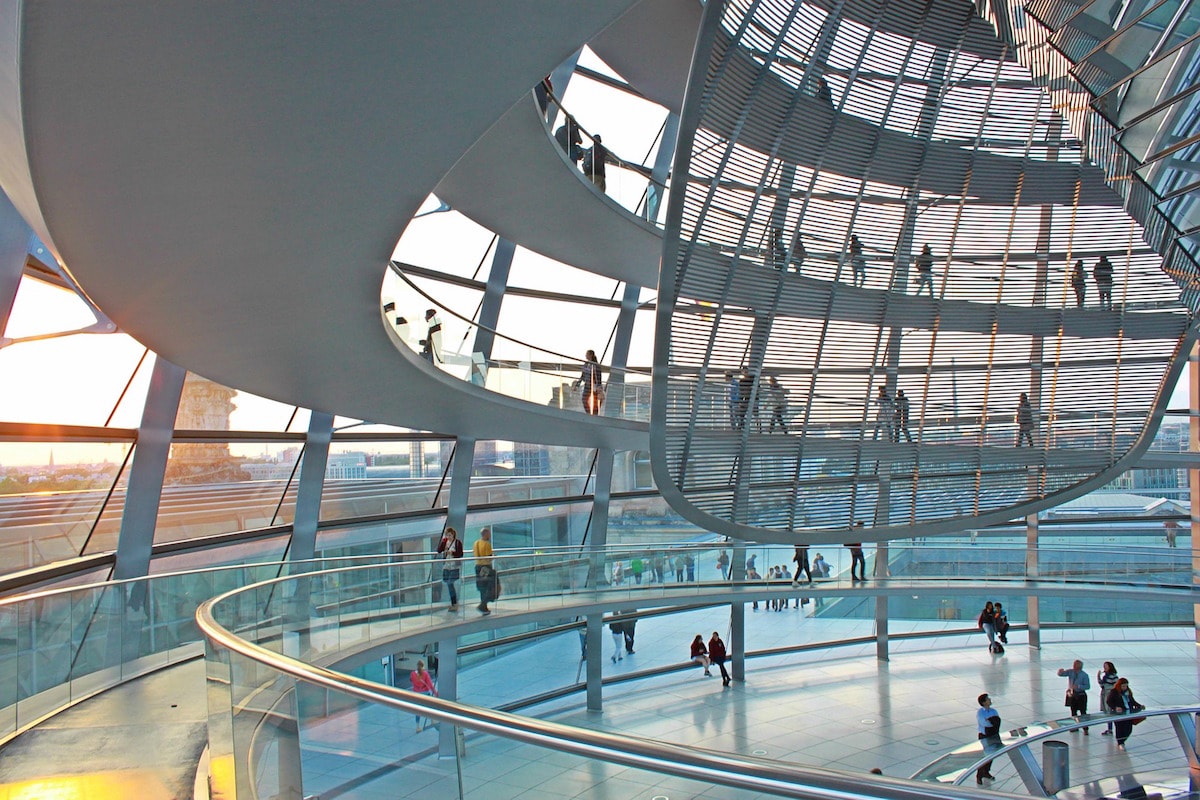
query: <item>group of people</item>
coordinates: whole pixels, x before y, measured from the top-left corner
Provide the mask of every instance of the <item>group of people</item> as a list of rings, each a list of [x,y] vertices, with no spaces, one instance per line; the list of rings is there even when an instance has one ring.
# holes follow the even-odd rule
[[[789,411],[789,390],[773,375],[769,377],[765,385],[759,385],[757,397],[755,394],[755,375],[748,370],[744,370],[737,376],[731,371],[724,373],[727,387],[730,427],[736,430],[742,430],[745,426],[748,418],[755,422],[758,432],[762,432],[763,422],[760,412],[760,407],[765,406],[770,411],[768,431],[773,433],[777,427],[784,433],[788,432],[787,419]]]
[[[494,565],[494,553],[491,541],[491,529],[486,527],[481,530],[479,539],[474,543],[472,552],[475,564],[475,584],[481,600],[476,609],[485,616],[491,613],[489,606],[499,595],[500,587],[499,576]],[[442,562],[441,582],[445,587],[450,600],[448,610],[457,612],[458,604],[457,584],[461,577],[461,562],[464,552],[463,544],[456,530],[447,525],[435,551]]]
[[[1113,662],[1105,661],[1097,675],[1097,682],[1100,688],[1103,708],[1112,714],[1129,714],[1142,711],[1145,707],[1134,698],[1127,679],[1119,675]],[[1070,709],[1071,716],[1078,718],[1088,713],[1088,692],[1091,688],[1091,682],[1082,661],[1077,659],[1070,667],[1057,670],[1057,675],[1068,679],[1064,705]],[[1135,717],[1108,722],[1107,728],[1102,735],[1114,735],[1118,750],[1123,750],[1134,726],[1143,720]],[[1089,735],[1089,726],[1083,726],[1084,735]]]
[[[620,585],[628,581],[640,586],[644,581],[650,584],[666,582],[668,577],[673,577],[676,583],[696,581],[696,560],[693,552],[681,550],[673,553],[658,552],[644,556],[635,554],[627,560],[617,560],[613,562],[610,574],[610,582],[614,585]]]
[[[987,601],[977,620],[978,629],[983,631],[987,637],[989,650],[993,652],[1003,652],[1002,647],[998,648],[997,645],[1008,644],[1007,633],[1010,628],[1007,613],[1000,602]]]
[[[727,649],[718,632],[714,631],[706,646],[701,634],[696,634],[690,646],[690,660],[703,667],[703,676],[712,677],[710,668],[712,664],[716,664],[721,672],[724,687],[730,685],[732,680],[725,666],[727,658]]]
[[[583,148],[581,130],[574,118],[568,116],[563,124],[555,131],[554,138],[569,160],[581,169],[588,178],[602,192],[606,191],[606,165],[615,161],[609,151],[603,144],[601,134],[592,135],[593,147]]]
[[[1128,679],[1120,676],[1113,662],[1105,661],[1097,674],[1097,683],[1100,688],[1103,709],[1111,714],[1123,716],[1119,719],[1107,721],[1107,728],[1101,735],[1113,736],[1118,750],[1123,752],[1134,727],[1145,718],[1128,716],[1145,710],[1145,706],[1138,702],[1132,692]],[[1071,667],[1058,669],[1056,675],[1068,679],[1064,704],[1070,711],[1072,718],[1078,719],[1087,714],[1088,700],[1087,692],[1092,688],[1091,680],[1081,660],[1076,659]],[[976,713],[978,739],[987,741],[985,749],[998,748],[1001,720],[999,713],[993,708],[991,696],[984,692],[977,697],[979,708]],[[992,761],[981,762],[976,771],[976,782],[980,785],[995,779],[990,770]],[[1089,735],[1089,726],[1082,726],[1083,735]]]
[[[1104,310],[1112,310],[1112,295],[1114,268],[1106,255],[1102,255],[1092,269],[1092,276],[1095,283],[1099,299],[1100,308]],[[1083,259],[1079,259],[1075,263],[1070,274],[1070,282],[1075,296],[1077,307],[1083,308],[1086,300],[1087,280]]]

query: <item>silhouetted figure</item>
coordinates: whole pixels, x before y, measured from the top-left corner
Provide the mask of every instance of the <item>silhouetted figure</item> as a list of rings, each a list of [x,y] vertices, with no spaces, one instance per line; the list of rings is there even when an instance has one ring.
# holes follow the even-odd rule
[[[874,402],[877,406],[875,426],[872,440],[878,439],[882,428],[885,441],[894,441],[895,405],[894,401],[887,391],[886,387],[881,386]]]
[[[597,416],[604,399],[604,393],[601,369],[594,350],[588,350],[580,376],[572,385],[573,389],[582,387],[582,404],[586,413]]]
[[[1035,446],[1033,441],[1034,421],[1033,409],[1026,393],[1021,393],[1016,414],[1016,420],[1018,427],[1018,431],[1015,446],[1020,447],[1023,440],[1027,441],[1030,447]]]
[[[549,103],[549,98],[552,91],[552,85],[550,76],[548,75],[541,81],[535,85],[534,90],[535,96],[540,110],[544,116]]]
[[[597,133],[593,138],[593,146],[583,153],[583,171],[590,179],[594,185],[602,191],[606,191],[606,163],[609,157],[607,149],[603,146],[601,136]]]
[[[857,287],[861,287],[865,284],[866,274],[866,262],[863,253],[862,245],[857,235],[852,234],[849,249],[853,274],[853,285]]]
[[[422,347],[421,356],[433,364],[439,364],[443,362],[442,351],[442,323],[435,309],[431,308],[425,312],[425,318],[427,325],[426,337],[419,342]]]
[[[816,99],[825,103],[830,106],[834,105],[831,89],[825,79],[822,77],[817,79],[817,86],[815,94]]]
[[[1093,269],[1093,275],[1098,291],[1100,307],[1104,310],[1112,310],[1113,266],[1106,255],[1102,255]]]
[[[919,296],[923,287],[928,287],[929,291],[929,296],[932,298],[934,294],[933,279],[933,258],[930,245],[925,243],[921,252],[916,259],[917,277],[917,286],[915,295]]]
[[[727,371],[725,375],[727,390],[729,413],[729,417],[731,428],[736,429],[739,427],[739,421],[738,412],[740,396],[740,383],[738,379],[732,371]]]
[[[735,423],[735,427],[741,429],[746,423],[747,417],[750,412],[751,397],[754,389],[754,377],[748,370],[744,370],[738,381],[738,394],[737,413]]]
[[[910,408],[910,402],[902,390],[898,390],[897,394],[894,401],[896,417],[894,431],[894,441],[898,442],[902,432],[906,438],[907,442],[912,443],[912,437],[908,427]]]
[[[578,125],[573,118],[569,117],[555,132],[555,140],[570,160],[577,165],[583,153],[581,145],[582,139]]]
[[[778,380],[776,376],[771,376],[767,389],[768,400],[772,414],[769,428],[769,432],[774,432],[777,423],[783,433],[787,433],[786,417],[788,402],[788,391]]]
[[[771,231],[770,240],[770,252],[771,266],[778,270],[782,270],[786,269],[787,254],[782,231],[779,227],[773,227]]]
[[[852,542],[845,545],[850,550],[851,556],[851,580],[866,580],[865,573],[866,564],[865,557],[861,542]],[[857,529],[864,527],[863,521],[857,521],[853,527]],[[856,568],[859,574],[856,576]]]
[[[1075,296],[1077,307],[1081,308],[1085,306],[1086,290],[1086,275],[1083,260],[1077,260],[1072,270],[1070,280]]]

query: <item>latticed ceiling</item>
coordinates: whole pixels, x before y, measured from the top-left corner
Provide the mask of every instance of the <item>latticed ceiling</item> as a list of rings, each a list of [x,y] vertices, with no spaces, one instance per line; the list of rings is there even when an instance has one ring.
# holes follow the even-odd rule
[[[874,538],[953,528],[1024,514],[1052,501],[1049,495],[1090,487],[1143,439],[1191,322],[1174,281],[1050,101],[967,3],[881,4],[867,8],[768,0],[709,2],[684,112],[660,290],[654,395],[653,457],[658,485],[682,514],[721,533],[760,540],[803,540],[808,530]],[[1110,300],[1093,272],[1102,256],[1112,263]],[[848,533],[857,520],[873,531]],[[908,416],[894,404],[903,391]],[[1083,288],[1072,268],[1083,262]],[[1030,409],[1017,411],[1023,393]]]

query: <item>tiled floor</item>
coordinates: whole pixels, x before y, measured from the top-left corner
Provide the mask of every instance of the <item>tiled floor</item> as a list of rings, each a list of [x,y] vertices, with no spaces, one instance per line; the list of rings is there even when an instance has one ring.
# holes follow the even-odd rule
[[[1045,636],[1041,650],[1030,650],[1017,635],[1003,657],[988,654],[982,635],[894,642],[889,662],[876,661],[872,644],[749,661],[746,683],[723,688],[719,679],[702,678],[698,669],[608,687],[603,712],[586,712],[578,695],[530,711],[556,721],[711,750],[859,772],[879,766],[887,775],[907,776],[956,746],[975,740],[975,698],[982,690],[991,693],[1007,727],[1062,717],[1065,680],[1054,673],[1080,657],[1091,674],[1109,659],[1130,679],[1138,699],[1150,706],[1197,704],[1200,692],[1196,653],[1189,631],[1181,629],[1076,630]],[[446,798],[458,796],[458,763],[433,757],[437,733],[415,734],[411,716],[365,707],[309,727],[306,738],[305,789],[324,798]],[[751,797],[756,795],[596,762],[485,735],[468,734],[461,766],[465,796],[532,799],[559,798]],[[461,676],[460,695],[467,701],[491,705],[573,680],[579,669],[579,639],[572,633],[496,659]],[[1097,727],[1090,736],[1060,734],[1072,747],[1072,774],[1079,777],[1123,771],[1183,770],[1182,755],[1166,722],[1152,721],[1138,729],[1123,755]],[[634,653],[613,665],[606,634],[605,673],[610,674],[680,662],[690,636],[724,629],[721,612],[714,609],[641,622]],[[871,622],[812,620],[791,609],[785,612],[747,612],[750,649],[870,633]],[[1021,791],[1012,764],[996,762],[997,789]]]

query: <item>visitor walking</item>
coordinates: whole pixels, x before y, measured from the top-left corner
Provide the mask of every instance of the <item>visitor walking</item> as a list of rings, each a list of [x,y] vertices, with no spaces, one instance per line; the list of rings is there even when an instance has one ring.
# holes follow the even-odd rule
[[[856,234],[852,234],[849,249],[851,260],[853,279],[853,286],[862,288],[865,284],[866,276],[866,263],[861,242]]]
[[[463,554],[463,545],[454,528],[447,525],[436,551],[443,562],[442,575],[442,582],[447,588],[450,599],[449,611],[456,611],[458,602],[457,596],[456,583],[460,579],[461,561]]]
[[[895,407],[895,412],[894,441],[899,442],[900,433],[903,433],[908,443],[912,443],[912,437],[908,427],[910,411],[910,402],[902,389],[898,390],[894,401]]]
[[[795,547],[793,561],[797,564],[793,580],[793,585],[798,585],[802,571],[807,577],[807,582],[812,583],[813,579],[812,570],[809,562],[807,546],[797,544]]]
[[[475,564],[476,587],[480,596],[480,604],[476,607],[484,616],[491,613],[488,604],[495,599],[495,592],[496,574],[493,561],[494,552],[491,542],[491,529],[485,526],[480,532],[480,538],[473,544],[473,552]]]
[[[416,669],[411,672],[410,679],[412,691],[419,694],[436,697],[438,692],[432,676],[426,669],[424,660],[417,660]],[[420,733],[426,727],[433,727],[432,719],[425,717],[425,723],[421,722],[423,718],[419,713],[416,717],[416,732]]]
[[[1112,293],[1114,268],[1106,255],[1102,255],[1093,269],[1093,277],[1096,284],[1101,310],[1112,310]]]
[[[1097,676],[1097,682],[1101,696],[1104,702],[1105,707],[1107,707],[1107,698],[1119,679],[1118,673],[1113,662],[1105,661]],[[1112,735],[1114,726],[1111,720],[1102,735]]]
[[[1068,682],[1064,704],[1070,708],[1072,717],[1080,717],[1087,713],[1088,698],[1086,693],[1091,687],[1090,679],[1087,673],[1083,668],[1083,661],[1076,659],[1071,668],[1062,668],[1057,671],[1058,676],[1067,678]],[[1088,727],[1083,727],[1084,734],[1088,735],[1089,731]]]
[[[894,401],[887,391],[886,386],[880,386],[875,401],[877,407],[875,426],[872,439],[877,440],[882,429],[884,436],[884,440],[890,442],[894,440],[895,405]]]
[[[602,371],[594,350],[588,349],[580,376],[572,383],[572,389],[582,389],[582,404],[586,413],[592,415],[598,415],[604,400],[604,393]]]
[[[583,171],[600,191],[606,192],[606,163],[609,158],[609,153],[602,143],[602,136],[596,133],[593,137],[593,146],[583,153]]]
[[[1034,428],[1034,417],[1033,410],[1027,395],[1024,391],[1020,396],[1015,419],[1018,427],[1017,436],[1015,446],[1020,448],[1022,441],[1026,441],[1030,447],[1034,446],[1033,432]]]
[[[1119,677],[1106,698],[1106,706],[1111,713],[1124,714],[1136,713],[1145,709],[1143,705],[1137,702],[1132,694],[1127,678]],[[1127,718],[1113,721],[1117,750],[1125,751],[1125,743],[1131,734],[1133,726],[1141,722],[1142,718]]]
[[[930,298],[932,298],[934,293],[933,278],[933,256],[929,244],[925,244],[921,252],[916,259],[917,277],[917,285],[915,296],[919,296],[923,287],[928,287]]]
[[[1071,271],[1070,280],[1075,296],[1077,308],[1084,308],[1086,295],[1086,275],[1083,260],[1078,259]]]

